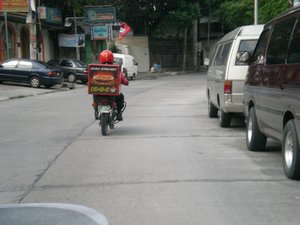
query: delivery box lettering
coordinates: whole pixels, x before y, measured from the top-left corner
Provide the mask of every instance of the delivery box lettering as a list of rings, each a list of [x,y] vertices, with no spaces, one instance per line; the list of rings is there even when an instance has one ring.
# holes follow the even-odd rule
[[[118,96],[120,93],[120,78],[121,80],[120,73],[120,65],[100,64],[89,64],[88,67],[89,76],[88,77],[88,93],[91,94],[99,95]]]

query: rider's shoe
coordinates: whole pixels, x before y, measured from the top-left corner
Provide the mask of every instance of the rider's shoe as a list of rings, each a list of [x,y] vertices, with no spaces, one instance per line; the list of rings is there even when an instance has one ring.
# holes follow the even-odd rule
[[[95,110],[94,112],[95,120],[96,120],[100,119],[98,117],[98,110]]]
[[[122,113],[121,111],[119,114],[118,112],[117,119],[117,120],[122,121],[123,120]]]

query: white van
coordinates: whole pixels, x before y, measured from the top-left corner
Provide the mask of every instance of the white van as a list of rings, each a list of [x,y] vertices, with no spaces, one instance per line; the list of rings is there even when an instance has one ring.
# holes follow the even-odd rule
[[[220,41],[218,41],[213,51],[207,75],[207,88],[208,110],[208,114],[210,118],[219,117],[220,125],[222,127],[230,127],[231,119],[234,114],[238,114],[243,115],[244,108],[243,103],[244,83],[248,67],[246,63],[241,63],[236,60],[238,52],[247,51],[252,53],[256,45],[258,39],[263,29],[263,25],[251,25],[239,27],[225,35]]]
[[[121,54],[113,53],[114,57],[114,63],[122,65],[122,72],[124,68],[126,69],[127,73],[125,74],[127,79],[129,79],[133,80],[137,78],[137,66],[138,64],[134,57],[130,55]]]

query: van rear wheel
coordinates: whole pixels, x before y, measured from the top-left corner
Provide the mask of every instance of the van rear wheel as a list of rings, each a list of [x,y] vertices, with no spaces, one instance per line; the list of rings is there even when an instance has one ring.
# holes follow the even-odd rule
[[[284,171],[287,177],[291,179],[295,179],[299,180],[300,178],[300,152],[299,143],[298,139],[297,132],[294,120],[289,120],[284,129],[283,138],[282,148],[282,152]]]
[[[208,114],[209,118],[216,118],[218,115],[218,108],[215,107],[209,99],[208,101]]]
[[[225,113],[222,109],[221,107],[218,112],[218,115],[220,123],[220,127],[226,128],[224,127],[229,127],[231,122],[231,114],[229,113]]]

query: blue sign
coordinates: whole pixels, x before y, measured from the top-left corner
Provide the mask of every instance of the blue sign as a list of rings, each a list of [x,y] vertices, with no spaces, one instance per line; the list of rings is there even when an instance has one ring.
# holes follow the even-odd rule
[[[99,26],[92,26],[91,29],[91,39],[94,40],[104,40],[108,39],[109,35],[109,27],[105,25]]]
[[[107,24],[115,22],[116,18],[116,12],[115,7],[85,7],[84,10],[84,22],[87,24]]]
[[[58,24],[61,25],[62,23],[62,14],[60,9],[56,8],[46,7],[46,22],[54,24]]]

